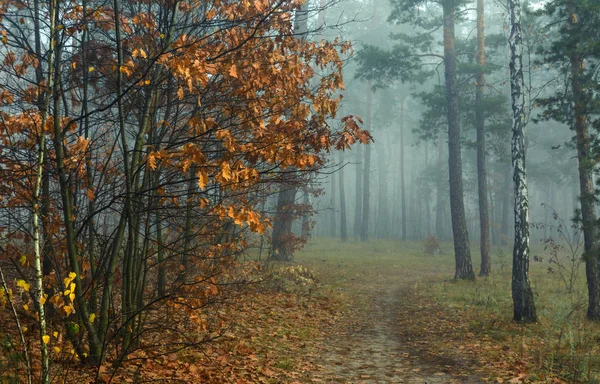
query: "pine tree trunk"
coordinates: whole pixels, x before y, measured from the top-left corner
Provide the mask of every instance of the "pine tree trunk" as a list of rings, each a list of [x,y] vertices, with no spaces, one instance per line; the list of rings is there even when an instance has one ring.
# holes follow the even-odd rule
[[[577,52],[576,47],[572,47],[570,55],[571,79],[571,86],[574,102],[574,129],[576,133],[576,141],[577,147],[582,221],[584,241],[584,254],[588,292],[588,307],[587,316],[589,320],[600,321],[600,281],[598,273],[599,247],[598,242],[599,233],[595,210],[596,206],[593,178],[593,166],[594,162],[591,158],[589,133],[588,132],[585,97],[581,82],[584,75],[584,60]],[[567,6],[569,29],[573,29],[578,20],[573,0],[567,0]]]
[[[340,235],[343,242],[347,241],[347,230],[346,199],[345,195],[344,174],[344,170],[343,159],[341,160],[342,166],[339,171],[339,182],[340,204]]]
[[[510,179],[511,169],[510,165],[507,165],[504,175],[504,180],[502,208],[502,217],[500,233],[501,235],[501,239],[500,244],[503,246],[507,246],[509,237],[509,220],[510,198]]]
[[[522,67],[522,53],[523,49],[521,19],[521,5],[520,0],[508,0],[510,19],[510,35],[509,39],[510,53],[510,76],[513,118],[512,143],[511,154],[513,169],[513,176],[515,199],[514,209],[515,215],[515,234],[513,252],[512,291],[514,310],[514,320],[518,322],[529,323],[537,321],[533,292],[529,279],[529,228],[528,191],[526,179],[526,169],[524,127],[525,120],[524,101],[524,81]]]
[[[447,0],[443,3],[444,23],[443,33],[444,37],[444,56],[446,91],[447,98],[449,165],[450,200],[456,269],[455,279],[466,279],[471,280],[475,279],[471,261],[470,249],[464,208],[462,184],[462,168],[461,159],[460,128],[456,66],[455,41],[455,10],[453,1]]]
[[[438,178],[436,195],[436,221],[435,234],[439,239],[443,239],[445,231],[444,224],[445,218],[444,195],[443,188],[444,184],[444,180],[440,177]],[[440,173],[443,168],[443,158],[444,156],[442,143],[440,136],[438,146],[438,166]]]
[[[336,194],[337,196],[336,186],[335,175],[332,175],[330,181],[331,179],[331,217],[331,237],[333,238],[337,236],[337,225],[336,202]]]
[[[362,220],[360,236],[360,240],[363,242],[367,241],[369,236],[369,224],[370,202],[370,176],[371,168],[370,170],[371,154],[371,145],[367,145],[365,149],[364,165],[363,170],[363,189]],[[372,118],[372,96],[373,92],[371,88],[371,84],[369,83],[367,92],[367,105],[366,128],[369,132],[372,128],[371,120]]]
[[[479,211],[480,225],[480,245],[481,259],[480,276],[488,276],[491,272],[490,244],[489,239],[489,219],[487,185],[486,157],[485,138],[485,118],[483,108],[484,75],[483,70],[485,63],[484,13],[484,0],[477,0],[477,43],[478,47],[477,58],[477,62],[480,68],[476,78],[476,111],[475,122],[477,134],[477,158],[478,180]]]
[[[383,139],[381,144],[377,147],[378,151],[378,169],[379,195],[377,203],[378,205],[378,212],[376,230],[376,234],[378,238],[387,238],[389,235],[389,208],[390,206],[388,201],[387,164],[387,160],[385,143]]]
[[[431,215],[431,204],[429,187],[425,186],[426,191],[423,191],[424,196],[425,200],[425,222],[426,230],[425,232],[426,236],[430,236],[432,232]],[[424,160],[425,168],[429,168],[429,161],[428,146],[429,148],[427,141],[424,144]]]
[[[406,198],[405,175],[405,158],[404,135],[404,121],[405,103],[406,97],[402,97],[401,101],[400,118],[400,175],[401,195],[401,199],[402,241],[406,241],[407,235],[407,226],[406,203]]]
[[[357,238],[360,237],[362,222],[363,187],[363,147],[361,144],[356,152],[356,162],[355,197],[355,209],[353,231],[353,236]]]

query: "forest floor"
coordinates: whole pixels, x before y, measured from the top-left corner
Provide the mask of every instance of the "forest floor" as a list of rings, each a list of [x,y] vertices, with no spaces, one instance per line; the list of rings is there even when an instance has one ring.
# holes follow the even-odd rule
[[[216,308],[216,314],[225,327],[217,339],[198,348],[172,353],[155,352],[157,357],[138,356],[114,372],[109,364],[99,370],[71,363],[55,364],[53,369],[55,381],[67,383],[101,382],[218,383],[431,383],[597,383],[600,376],[600,326],[585,320],[585,287],[583,278],[578,279],[566,294],[563,279],[541,262],[532,264],[532,278],[540,320],[538,324],[523,326],[512,322],[509,257],[504,250],[495,250],[492,276],[469,282],[453,281],[453,260],[450,245],[442,246],[448,255],[424,256],[421,243],[392,241],[357,243],[325,239],[312,242],[296,254],[296,262],[269,264],[263,272],[264,282],[244,287]],[[11,364],[3,343],[0,347],[0,382],[21,382],[19,366]],[[10,316],[3,319],[0,312],[0,325],[9,330]]]
[[[352,302],[341,317],[341,321],[322,343],[316,370],[310,378],[312,382],[337,383],[477,383],[485,382],[477,375],[481,373],[477,361],[468,356],[464,356],[458,346],[444,351],[438,351],[437,346],[451,343],[458,335],[453,332],[456,325],[453,314],[444,311],[414,289],[437,274],[429,274],[406,267],[369,271],[363,270],[353,276],[345,289]],[[351,274],[340,265],[339,273]]]

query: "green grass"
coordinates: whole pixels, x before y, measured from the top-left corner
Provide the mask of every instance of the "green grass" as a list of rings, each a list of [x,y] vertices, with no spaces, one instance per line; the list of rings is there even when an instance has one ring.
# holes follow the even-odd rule
[[[587,292],[585,282],[584,264],[579,265],[579,273],[571,292],[567,292],[567,284],[560,278],[556,264],[548,264],[549,254],[538,244],[534,244],[531,254],[542,257],[542,262],[531,261],[530,276],[534,291],[539,322],[534,325],[523,326],[512,323],[511,275],[512,248],[494,248],[492,252],[493,273],[490,277],[478,278],[475,282],[453,281],[454,260],[452,244],[442,244],[441,249],[448,254],[432,256],[423,254],[423,243],[380,240],[363,243],[352,241],[343,243],[336,239],[319,239],[309,243],[303,250],[297,253],[296,260],[318,271],[321,287],[318,294],[338,295],[341,300],[347,300],[354,294],[349,289],[360,289],[361,284],[377,283],[384,284],[394,279],[401,279],[407,274],[421,277],[420,281],[415,282],[415,288],[449,311],[461,311],[469,322],[469,329],[477,335],[490,338],[496,342],[510,347],[532,375],[543,378],[559,377],[569,382],[600,383],[600,325],[586,320]],[[477,244],[473,244],[472,255],[474,267],[477,274],[479,267],[479,252]],[[549,273],[550,266],[555,272]]]

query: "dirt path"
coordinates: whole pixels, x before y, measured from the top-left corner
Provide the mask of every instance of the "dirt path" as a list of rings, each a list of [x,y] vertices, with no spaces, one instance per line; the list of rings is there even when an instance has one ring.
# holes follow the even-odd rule
[[[352,278],[345,290],[352,295],[354,304],[342,318],[347,319],[339,323],[323,344],[323,348],[316,363],[320,370],[312,374],[311,381],[325,383],[480,383],[485,382],[473,375],[476,363],[462,358],[450,351],[433,354],[428,346],[432,339],[451,338],[450,332],[427,332],[428,327],[435,327],[436,321],[433,316],[439,315],[434,304],[424,301],[424,297],[418,296],[413,287],[427,278],[413,278],[408,270],[400,270],[395,273],[373,276],[367,272],[365,276]],[[415,324],[418,328],[422,332],[414,332]],[[449,340],[437,340],[447,345]]]

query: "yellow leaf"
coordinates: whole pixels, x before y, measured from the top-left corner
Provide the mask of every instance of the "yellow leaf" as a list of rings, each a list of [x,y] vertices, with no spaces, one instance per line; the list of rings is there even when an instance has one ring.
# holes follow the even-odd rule
[[[30,288],[30,284],[29,284],[25,281],[21,279],[18,279],[16,285],[21,288],[25,291],[28,292]]]
[[[58,337],[58,333],[59,332],[55,331],[54,330],[53,335],[56,339]]]
[[[74,312],[74,310],[72,306],[68,305],[66,306],[63,307],[63,308],[67,316],[68,316]]]
[[[74,301],[75,297],[75,294],[73,293],[72,292],[69,296],[70,300],[73,301]]]
[[[40,299],[40,303],[41,305],[45,305],[46,301],[46,297],[41,297]]]
[[[88,69],[88,73],[89,71],[90,73],[94,71],[95,69],[95,68],[90,66]]]
[[[177,93],[178,97],[180,100],[183,99],[184,95],[184,92],[182,87],[180,87]]]
[[[19,259],[19,264],[20,262],[21,266],[24,266],[26,264],[27,260],[27,256],[25,255],[21,255]]]
[[[208,182],[208,177],[207,173],[201,170],[197,172],[198,181],[198,185],[201,190],[205,190],[205,188]]]
[[[58,354],[62,351],[61,350],[59,347],[55,346],[53,348],[55,352],[56,353]]]
[[[90,323],[93,323],[95,319],[96,316],[95,313],[91,313],[93,314],[90,314],[89,319]]]
[[[50,336],[46,335],[42,336],[42,339],[44,344],[48,344],[50,340]]]
[[[221,164],[221,176],[222,176],[224,180],[229,181],[232,179],[231,170],[230,166],[228,162],[225,162]]]
[[[25,311],[29,311],[29,309],[28,304],[24,304],[23,307],[25,310]]]

